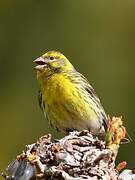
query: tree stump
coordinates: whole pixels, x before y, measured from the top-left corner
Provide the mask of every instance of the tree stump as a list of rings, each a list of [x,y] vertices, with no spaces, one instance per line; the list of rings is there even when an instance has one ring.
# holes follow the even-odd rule
[[[22,154],[20,155],[14,160],[11,163],[8,167],[5,174],[3,174],[3,177],[8,180],[39,180],[37,179],[46,180],[117,180],[129,180],[127,179],[123,179],[127,176],[129,179],[129,174],[131,175],[131,179],[135,178],[133,170],[129,170],[128,172],[125,170],[126,175],[124,174],[124,170],[120,175],[120,170],[124,167],[122,162],[117,168],[115,162],[119,146],[120,139],[123,139],[123,127],[121,123],[118,123],[118,119],[116,117],[115,119],[118,125],[115,127],[113,124],[113,132],[112,130],[112,126],[109,126],[108,130],[109,134],[108,139],[104,141],[93,135],[87,130],[81,131],[82,132],[75,131],[71,132],[63,138],[52,142],[51,139],[51,133],[41,137],[36,143],[30,145],[26,145],[26,147]],[[115,122],[111,120],[111,125]]]

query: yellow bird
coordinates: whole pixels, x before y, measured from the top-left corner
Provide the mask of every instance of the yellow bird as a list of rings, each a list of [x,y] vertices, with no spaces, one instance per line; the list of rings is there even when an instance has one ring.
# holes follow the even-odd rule
[[[46,119],[48,119],[51,125],[58,130],[66,132],[76,130],[80,131],[85,129],[89,130],[94,134],[104,134],[107,128],[107,117],[98,97],[96,95],[94,90],[85,77],[77,71],[65,56],[61,53],[57,51],[50,51],[33,61],[38,65],[34,68],[37,70],[37,78],[40,86],[39,99],[40,106],[45,114]]]

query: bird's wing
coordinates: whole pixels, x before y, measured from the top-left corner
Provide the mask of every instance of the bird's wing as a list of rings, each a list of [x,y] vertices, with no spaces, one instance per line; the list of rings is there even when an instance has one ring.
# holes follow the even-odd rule
[[[85,77],[81,74],[80,76],[81,76],[83,83],[84,88],[88,93],[90,97],[91,98],[92,98],[97,107],[101,110],[100,111],[102,118],[102,123],[106,131],[107,129],[107,125],[108,127],[107,123],[108,125],[107,117],[103,107],[100,101],[100,100],[96,94],[95,90],[93,88]]]
[[[38,93],[38,98],[39,106],[43,112],[43,108],[42,95],[41,90],[39,90]]]
[[[49,122],[52,128],[53,126],[50,119],[49,118],[47,112],[46,114],[45,106],[45,102],[43,100],[42,93],[40,89],[38,92],[38,98],[39,106],[43,112],[45,117]]]
[[[102,115],[102,120],[103,120],[102,122],[104,127],[105,127],[106,130],[107,128],[107,117],[103,108],[101,104],[100,100],[96,94],[95,90],[93,88],[90,84],[88,80],[80,73],[76,71],[74,71],[71,73],[71,77],[73,78],[71,78],[74,83],[76,83],[79,87],[80,85],[81,90],[85,92],[83,93],[87,92],[90,99],[92,99],[95,104],[100,111],[101,117]]]
[[[97,103],[97,104],[101,105],[100,101],[98,97],[95,92],[95,91],[91,85],[90,84],[88,80],[80,73],[75,70],[73,71],[69,74],[71,81],[80,86],[81,89],[85,91],[89,94],[90,98],[94,98]]]

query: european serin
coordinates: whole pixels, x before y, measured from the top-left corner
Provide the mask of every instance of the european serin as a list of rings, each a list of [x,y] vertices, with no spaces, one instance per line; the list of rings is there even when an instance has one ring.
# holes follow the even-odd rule
[[[63,131],[82,130],[89,129],[93,134],[97,134],[104,133],[107,127],[107,117],[101,104],[99,99],[96,95],[94,90],[87,80],[83,75],[76,71],[74,67],[64,55],[59,52],[55,51],[49,51],[34,61],[38,65],[35,67],[37,71],[37,78],[39,82],[40,86],[39,101],[41,107],[46,117],[49,121],[51,125],[57,129]]]

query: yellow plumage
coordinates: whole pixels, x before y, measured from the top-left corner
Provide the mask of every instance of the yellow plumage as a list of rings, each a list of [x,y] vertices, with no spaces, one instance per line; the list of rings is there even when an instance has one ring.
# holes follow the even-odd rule
[[[55,127],[59,130],[65,131],[76,130],[81,130],[88,129],[95,134],[102,133],[106,130],[107,120],[106,115],[101,105],[99,100],[94,91],[94,90],[85,77],[76,71],[72,65],[64,55],[59,52],[54,51],[50,51],[34,61],[39,65],[36,66],[37,72],[37,78],[40,84],[40,105],[44,112],[46,117],[54,127]]]

